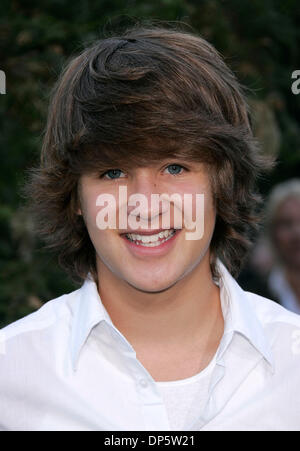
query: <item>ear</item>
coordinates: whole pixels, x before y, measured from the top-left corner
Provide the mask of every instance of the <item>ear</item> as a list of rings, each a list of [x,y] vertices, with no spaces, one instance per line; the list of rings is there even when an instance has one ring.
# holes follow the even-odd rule
[[[77,213],[77,214],[82,216],[82,212],[80,208],[79,207],[76,213]]]

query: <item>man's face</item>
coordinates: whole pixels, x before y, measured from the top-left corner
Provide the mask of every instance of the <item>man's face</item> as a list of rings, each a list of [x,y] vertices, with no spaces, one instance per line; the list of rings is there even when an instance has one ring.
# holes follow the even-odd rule
[[[97,265],[100,275],[103,265],[117,278],[140,290],[148,292],[156,292],[169,288],[194,269],[207,253],[214,230],[216,214],[207,169],[203,163],[190,163],[183,166],[175,161],[166,160],[157,164],[146,167],[135,168],[128,172],[122,171],[122,168],[114,168],[103,174],[82,175],[79,185],[80,209],[78,213],[82,214],[91,240],[96,251]],[[115,206],[116,228],[108,228],[104,230],[99,228],[99,215],[104,205],[99,207],[99,195],[112,195],[116,202]],[[185,218],[199,222],[203,221],[204,228],[201,239],[186,239],[186,232],[195,233]],[[126,187],[128,200],[132,194],[138,194],[143,197],[143,204],[131,204],[119,197],[119,186]],[[155,207],[151,198],[153,194],[161,195],[163,193],[168,195],[177,194],[176,201],[164,201],[159,203],[159,208]],[[126,228],[119,221],[119,213],[127,208],[126,219],[128,219]],[[204,202],[200,211],[196,204],[196,193],[201,195]],[[138,229],[133,230],[129,217],[138,223]],[[191,203],[183,203],[184,195],[188,195]],[[164,225],[168,215],[170,221],[168,228]],[[178,213],[181,218],[181,227],[178,226]],[[160,230],[166,231],[158,234]]]
[[[300,198],[296,197],[291,197],[283,202],[278,209],[274,223],[273,230],[273,240],[280,257],[284,264],[287,264],[296,268],[300,268]]]

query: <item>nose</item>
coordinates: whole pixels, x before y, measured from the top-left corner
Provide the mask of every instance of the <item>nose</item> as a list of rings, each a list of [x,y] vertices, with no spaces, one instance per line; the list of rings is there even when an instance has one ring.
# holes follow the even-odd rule
[[[134,216],[138,216],[140,220],[145,222],[158,220],[160,216],[164,213],[165,208],[162,202],[154,202],[154,198],[159,197],[160,193],[159,185],[154,172],[149,168],[143,169],[139,168],[136,172],[136,174],[128,188],[128,213]],[[134,211],[138,206],[138,211],[136,214]]]

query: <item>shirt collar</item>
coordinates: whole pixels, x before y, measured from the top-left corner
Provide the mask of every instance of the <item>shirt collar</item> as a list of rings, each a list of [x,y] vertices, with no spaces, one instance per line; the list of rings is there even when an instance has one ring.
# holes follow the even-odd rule
[[[221,276],[219,282],[223,313],[225,322],[225,326],[224,335],[233,332],[242,334],[269,363],[274,371],[274,360],[271,348],[264,333],[263,328],[246,293],[232,276],[220,259],[218,257],[217,264]],[[107,322],[111,327],[114,327],[110,317],[102,302],[98,292],[97,286],[90,273],[79,291],[79,298],[76,304],[74,314],[71,333],[71,356],[73,368],[76,372],[79,354],[90,333],[95,326],[103,321]]]
[[[262,325],[255,311],[254,304],[250,301],[252,300],[233,277],[220,259],[218,257],[217,261],[217,265],[221,276],[219,282],[221,293],[222,308],[225,321],[225,326],[224,335],[233,332],[242,334],[267,361],[271,366],[271,367],[274,372],[274,356],[269,342],[266,336]]]
[[[76,372],[79,354],[90,333],[95,326],[101,322],[104,321],[113,326],[111,319],[104,306],[99,295],[97,286],[90,273],[89,273],[81,288],[79,290],[79,298],[77,301],[74,312],[71,334],[71,356],[73,368]]]

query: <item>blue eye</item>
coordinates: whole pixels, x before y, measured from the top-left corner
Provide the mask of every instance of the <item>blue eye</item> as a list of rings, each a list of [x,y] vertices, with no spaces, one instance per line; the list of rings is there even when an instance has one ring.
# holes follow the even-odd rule
[[[165,169],[168,169],[172,175],[177,175],[182,172],[180,171],[185,168],[182,167],[184,166],[182,166],[178,164],[172,164],[166,167],[168,168]]]
[[[101,177],[105,177],[111,179],[111,180],[114,179],[120,178],[120,176],[122,172],[120,169],[111,169],[104,173]]]

